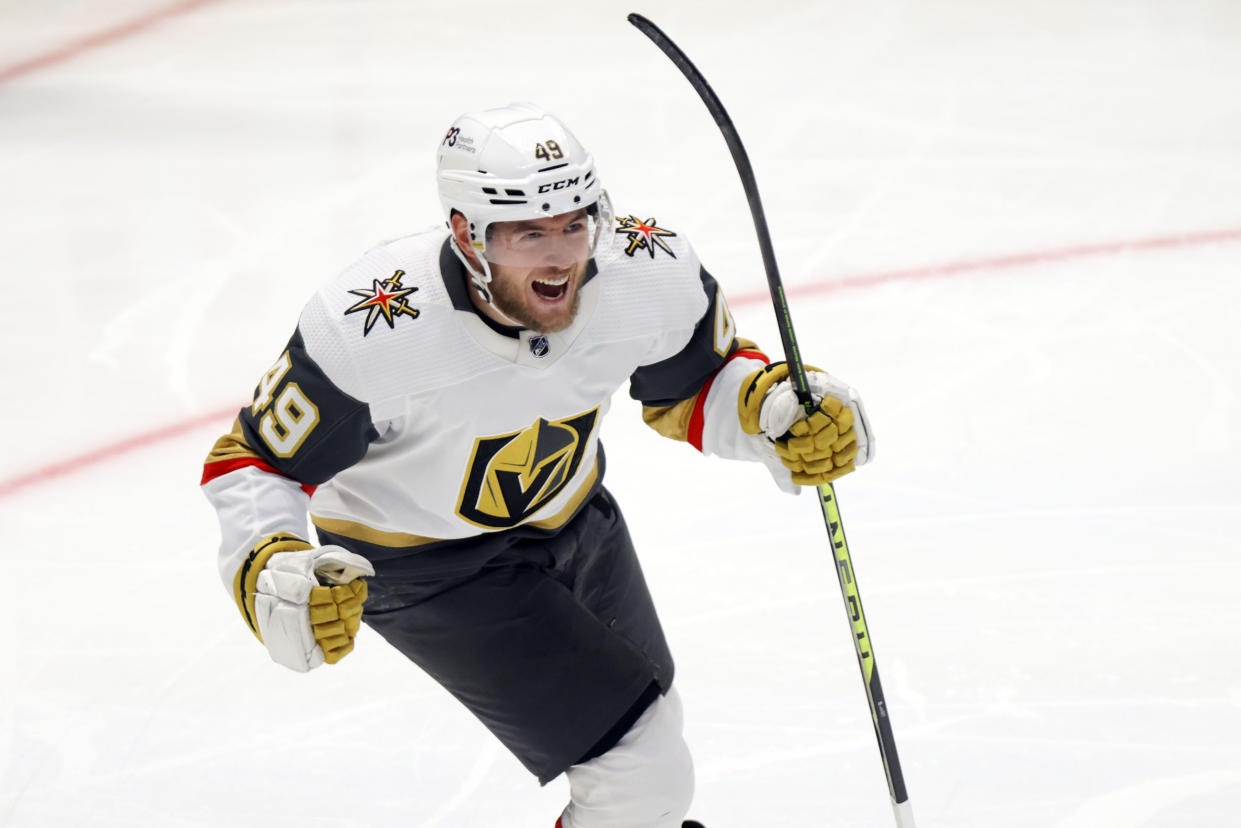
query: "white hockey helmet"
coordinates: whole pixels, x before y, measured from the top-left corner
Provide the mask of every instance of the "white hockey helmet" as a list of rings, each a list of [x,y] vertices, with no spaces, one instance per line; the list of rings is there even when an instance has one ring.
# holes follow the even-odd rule
[[[593,158],[559,120],[531,103],[514,103],[507,106],[462,115],[450,126],[437,151],[437,186],[446,221],[450,224],[453,211],[461,213],[469,223],[469,241],[482,267],[482,273],[473,267],[453,239],[453,247],[484,294],[489,300],[488,229],[493,223],[547,218],[586,208],[591,219],[589,256],[613,218],[607,196],[597,176]]]

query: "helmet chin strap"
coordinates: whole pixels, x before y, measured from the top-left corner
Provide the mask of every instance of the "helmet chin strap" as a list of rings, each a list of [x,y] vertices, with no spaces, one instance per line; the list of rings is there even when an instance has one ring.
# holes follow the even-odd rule
[[[454,234],[449,238],[452,249],[469,274],[471,282],[485,302],[489,305],[494,312],[500,316],[502,321],[514,327],[526,327],[520,322],[513,319],[502,311],[494,302],[490,285],[492,278],[488,261],[482,255],[474,257],[478,263],[477,268],[461,248]]]

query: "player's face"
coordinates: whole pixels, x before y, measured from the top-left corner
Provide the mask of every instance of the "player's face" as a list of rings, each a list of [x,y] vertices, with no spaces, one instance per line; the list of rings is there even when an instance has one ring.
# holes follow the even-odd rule
[[[529,329],[544,333],[558,332],[572,324],[580,303],[579,292],[591,253],[593,229],[586,209],[547,218],[494,224],[485,251],[492,275],[491,290],[494,304],[501,312]]]

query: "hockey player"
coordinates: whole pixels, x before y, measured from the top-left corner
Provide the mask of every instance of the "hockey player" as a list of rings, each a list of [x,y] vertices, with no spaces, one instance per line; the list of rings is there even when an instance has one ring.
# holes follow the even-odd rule
[[[670,654],[621,513],[602,481],[605,457],[597,435],[613,392],[626,382],[654,430],[709,454],[764,463],[784,489],[830,481],[866,461],[872,445],[863,407],[850,387],[817,370],[809,376],[821,406],[808,420],[787,379],[787,369],[738,336],[723,295],[683,235],[639,214],[615,216],[591,157],[559,120],[528,104],[516,104],[459,117],[438,147],[437,179],[447,226],[378,246],[309,299],[291,339],[205,462],[202,486],[221,524],[220,572],[246,624],[278,663],[302,672],[349,654],[362,620],[454,695],[544,784],[565,772],[571,789],[561,828],[667,828],[681,825],[692,797],[693,775]]]

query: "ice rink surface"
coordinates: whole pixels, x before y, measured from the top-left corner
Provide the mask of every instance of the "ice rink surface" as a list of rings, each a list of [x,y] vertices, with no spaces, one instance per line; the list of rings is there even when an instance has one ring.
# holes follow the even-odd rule
[[[561,115],[593,152],[618,208],[686,234],[731,297],[742,334],[780,349],[744,196],[716,125],[670,62],[624,20],[626,11],[646,12],[698,62],[733,115],[756,167],[804,354],[861,389],[878,434],[878,462],[837,485],[917,821],[922,828],[1174,828],[1241,824],[1241,332],[1241,6],[1232,0],[1049,2],[666,2],[633,8],[601,4],[110,0],[3,1],[0,5],[0,337],[4,402],[0,454],[0,630],[0,824],[7,826],[317,826],[550,828],[568,793],[561,780],[542,789],[451,699],[368,630],[346,662],[301,676],[273,665],[240,622],[215,573],[216,523],[196,485],[205,453],[288,339],[306,296],[373,244],[441,221],[432,179],[435,147],[457,113],[524,98]],[[892,825],[884,780],[821,520],[813,498],[780,495],[762,469],[706,459],[647,430],[623,388],[605,430],[610,486],[624,506],[677,659],[700,782],[693,814],[712,828]]]

